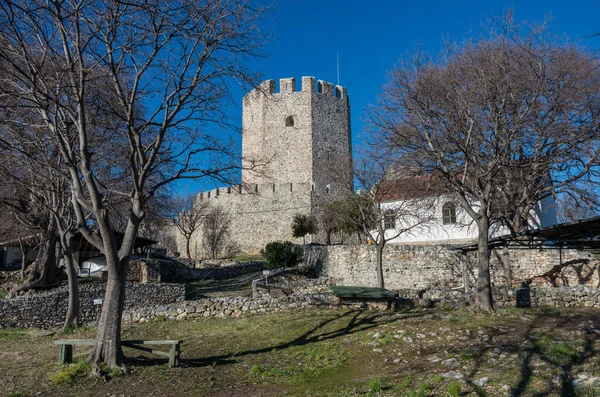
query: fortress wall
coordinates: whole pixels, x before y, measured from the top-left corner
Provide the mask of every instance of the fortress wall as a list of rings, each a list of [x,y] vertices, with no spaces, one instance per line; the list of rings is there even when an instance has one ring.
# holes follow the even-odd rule
[[[240,252],[254,253],[259,252],[268,242],[288,240],[301,244],[302,239],[292,239],[291,227],[293,216],[298,213],[310,213],[311,206],[310,193],[310,185],[298,183],[298,184],[283,183],[258,185],[258,191],[253,191],[256,186],[249,186],[250,192],[246,191],[240,193],[237,187],[232,188],[229,194],[227,188],[216,189],[202,194],[201,200],[208,200],[211,206],[219,206],[229,214],[231,219],[230,230],[230,239],[238,244]],[[202,230],[195,232],[192,240],[193,254],[194,258],[201,258],[206,255],[202,243]]]

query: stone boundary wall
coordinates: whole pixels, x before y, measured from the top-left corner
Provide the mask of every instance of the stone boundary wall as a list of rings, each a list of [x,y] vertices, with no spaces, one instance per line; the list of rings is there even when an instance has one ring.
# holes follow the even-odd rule
[[[434,286],[459,287],[463,284],[459,255],[456,251],[451,251],[449,245],[402,245],[390,244],[384,248],[383,259],[384,280],[386,288],[395,290],[410,289],[424,290]],[[533,286],[543,287],[582,284],[596,287],[600,286],[600,261],[590,251],[546,249],[510,249],[509,254],[514,287],[523,281],[527,281]],[[305,266],[314,266],[317,275],[331,278],[336,284],[372,287],[376,286],[376,254],[374,246],[362,245],[338,245],[334,246],[305,246]],[[490,259],[492,283],[497,286],[505,284],[504,272],[497,254],[493,252]],[[468,254],[467,266],[470,286],[474,286],[477,278],[477,254]]]
[[[233,263],[222,266],[214,266],[201,268],[197,268],[181,263],[169,260],[151,259],[140,259],[131,263],[128,278],[131,281],[137,281],[145,283],[158,282],[179,282],[192,281],[206,279],[213,279],[218,280],[231,278],[246,274],[260,271],[265,268],[265,261],[253,261],[245,263]]]
[[[209,298],[153,307],[148,307],[124,311],[123,319],[124,323],[139,322],[144,322],[158,319],[175,320],[182,320],[187,318],[228,317],[239,317],[243,315],[268,314],[314,308],[336,308],[341,306],[339,300],[331,293],[319,293],[315,294],[299,294],[278,298],[260,298],[256,299],[243,297],[233,297]]]
[[[333,284],[331,279],[324,277],[311,277],[305,272],[296,268],[290,268],[278,272],[268,277],[266,281],[264,277],[252,281],[253,298],[266,297],[278,297],[279,293],[273,295],[273,290],[278,291],[286,290],[291,292],[291,294],[302,294],[330,292],[329,286]]]
[[[492,288],[495,307],[593,307],[600,308],[600,288],[579,285],[571,287],[566,286],[550,288],[525,288],[513,289],[502,286]],[[427,290],[399,290],[399,303],[424,307],[438,306],[445,307],[461,307],[468,306],[474,302],[476,291],[473,290],[466,294],[462,291],[452,290],[448,288],[434,288]]]
[[[48,328],[61,327],[65,319],[68,303],[68,290],[66,285],[53,290],[33,295],[20,297],[8,300],[0,300],[0,327],[26,327]],[[183,301],[185,294],[185,286],[181,284],[143,284],[128,282],[126,287],[125,310],[152,305],[163,305]],[[102,305],[93,304],[95,299],[104,299],[106,283],[93,282],[79,284],[80,304],[80,310],[79,319],[81,324],[95,326],[100,315]]]

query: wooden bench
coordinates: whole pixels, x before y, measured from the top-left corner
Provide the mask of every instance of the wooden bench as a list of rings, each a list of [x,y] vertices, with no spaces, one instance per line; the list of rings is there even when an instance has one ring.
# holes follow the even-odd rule
[[[362,301],[387,302],[388,309],[391,308],[392,303],[396,300],[398,294],[396,292],[382,288],[370,287],[364,287],[342,286],[334,285],[330,287],[336,297],[340,298],[341,300]]]
[[[120,345],[127,347],[151,353],[156,355],[169,357],[169,367],[175,367],[179,365],[179,362],[181,350],[180,348],[183,341],[179,340],[160,340],[156,341],[136,340],[122,340]],[[55,340],[54,344],[60,345],[59,362],[63,364],[72,362],[73,358],[81,356],[87,355],[91,352],[73,354],[73,346],[80,345],[86,345],[93,346],[96,341],[92,339],[67,339],[63,340]],[[171,345],[170,351],[156,350],[145,346],[148,345]]]

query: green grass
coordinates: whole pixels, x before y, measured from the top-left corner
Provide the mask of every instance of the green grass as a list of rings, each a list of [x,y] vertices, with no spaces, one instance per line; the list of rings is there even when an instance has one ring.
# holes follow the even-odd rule
[[[61,335],[39,330],[0,329],[0,360],[2,367],[0,395],[29,396],[41,393],[46,396],[64,396],[127,395],[133,397],[151,395],[249,395],[340,396],[375,395],[382,397],[397,396],[502,395],[500,388],[506,384],[514,390],[523,382],[523,365],[529,365],[527,383],[522,395],[541,395],[560,396],[561,389],[552,383],[553,376],[568,368],[571,374],[585,372],[593,376],[600,372],[598,356],[582,354],[584,343],[591,343],[595,351],[600,345],[600,334],[581,335],[576,325],[597,319],[600,311],[569,308],[548,313],[541,310],[526,311],[533,317],[525,328],[519,312],[498,310],[494,317],[461,311],[413,310],[402,312],[335,310],[312,310],[235,318],[190,318],[182,322],[161,321],[124,325],[122,339],[183,339],[181,368],[168,368],[165,359],[127,348],[123,349],[130,367],[127,376],[109,372],[107,382],[88,375],[90,371],[81,365],[57,366],[58,347],[52,343]],[[458,381],[456,386],[441,377],[439,358],[460,357],[461,372],[472,379],[490,378],[484,389]],[[94,338],[95,329],[78,328],[73,331],[73,338]],[[492,349],[511,345],[510,353],[501,358]],[[402,329],[414,342],[392,338]],[[597,392],[584,387],[576,395],[593,396]],[[478,334],[479,329],[496,339],[484,339]],[[427,334],[427,338],[415,339],[417,333]],[[376,340],[380,342],[379,347],[367,344]],[[465,339],[466,328],[474,331]],[[75,353],[85,352],[83,348],[76,347]],[[439,333],[441,327],[453,329]],[[497,332],[496,326],[503,326],[502,332]],[[450,327],[457,322],[462,324],[458,327]],[[378,332],[381,338],[372,338]]]
[[[468,349],[462,352],[461,352],[459,356],[460,360],[464,361],[468,361],[472,360],[477,357],[478,357],[480,353],[477,351],[472,349]]]
[[[51,382],[57,385],[71,385],[81,378],[87,377],[91,371],[91,366],[88,361],[83,360],[73,364],[69,364],[68,367],[54,373],[50,373],[48,377]]]
[[[368,383],[368,389],[370,393],[377,393],[381,391],[382,389],[380,380],[376,378],[372,378],[374,379],[370,379]]]
[[[2,328],[4,329],[0,329],[0,340],[6,340],[10,341],[22,339],[25,336],[27,336],[27,331],[26,329],[18,328]]]
[[[573,341],[573,342],[558,341],[548,334],[544,334],[533,343],[535,350],[546,356],[552,360],[562,363],[567,363],[575,361],[578,355],[576,346],[577,342]]]
[[[8,291],[3,289],[0,289],[0,300],[2,300],[6,298],[8,294]]]
[[[244,263],[254,261],[263,261],[266,259],[260,254],[245,254],[231,258],[232,261],[239,263]]]
[[[448,393],[450,396],[455,397],[459,396],[461,391],[461,387],[459,383],[457,382],[452,382],[448,387]]]

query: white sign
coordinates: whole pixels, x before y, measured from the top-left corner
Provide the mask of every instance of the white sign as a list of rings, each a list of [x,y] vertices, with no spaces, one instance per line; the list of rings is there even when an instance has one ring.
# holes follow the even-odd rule
[[[267,276],[270,275],[270,270],[263,270],[263,275]]]
[[[103,301],[102,299],[94,299],[93,302],[94,305],[102,305]]]

